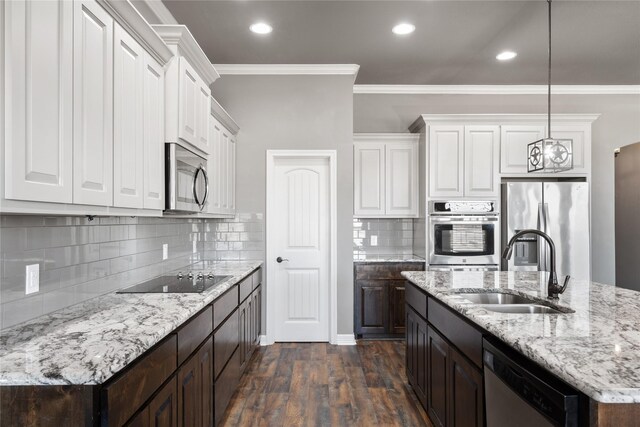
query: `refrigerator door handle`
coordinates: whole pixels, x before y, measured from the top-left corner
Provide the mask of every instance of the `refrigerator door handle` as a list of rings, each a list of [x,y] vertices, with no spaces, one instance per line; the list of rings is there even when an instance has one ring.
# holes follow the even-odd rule
[[[546,271],[546,247],[543,243],[542,239],[538,236],[536,236],[538,249],[538,271]],[[546,227],[546,223],[543,205],[542,203],[538,203],[538,230],[544,231]]]

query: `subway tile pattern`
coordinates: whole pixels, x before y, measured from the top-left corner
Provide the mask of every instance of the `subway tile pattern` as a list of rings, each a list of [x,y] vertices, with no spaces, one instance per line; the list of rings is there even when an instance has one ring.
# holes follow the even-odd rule
[[[413,219],[389,219],[385,218],[365,219],[353,218],[353,250],[354,260],[362,260],[372,256],[409,256],[413,255]]]
[[[238,213],[235,218],[225,219],[203,219],[203,258],[209,260],[223,261],[254,260],[264,260],[264,234],[264,217],[262,213]]]
[[[2,215],[0,219],[0,329],[4,328],[77,303],[153,278],[166,272],[185,267],[202,259],[203,220],[197,219],[109,217],[98,217],[91,221],[84,217],[55,217]],[[25,267],[30,264],[39,264],[39,293],[25,296]],[[162,246],[168,243],[168,260],[162,260]]]

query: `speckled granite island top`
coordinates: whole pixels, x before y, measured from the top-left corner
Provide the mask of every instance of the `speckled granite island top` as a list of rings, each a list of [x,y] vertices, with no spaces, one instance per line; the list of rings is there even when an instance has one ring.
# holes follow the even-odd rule
[[[0,385],[89,385],[102,384],[250,273],[262,265],[261,261],[234,262],[210,262],[206,266],[216,274],[233,276],[200,294],[108,294],[35,319],[0,332]]]
[[[606,403],[640,403],[640,292],[592,282],[572,280],[566,292],[561,295],[557,305],[572,309],[576,313],[558,314],[508,314],[488,311],[471,303],[455,293],[481,289],[487,292],[498,290],[538,297],[546,297],[546,273],[480,272],[402,272],[404,277],[444,303],[596,401]]]

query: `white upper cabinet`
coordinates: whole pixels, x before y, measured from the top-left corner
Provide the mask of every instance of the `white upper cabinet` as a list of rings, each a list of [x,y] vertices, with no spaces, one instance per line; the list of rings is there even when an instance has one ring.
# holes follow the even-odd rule
[[[187,28],[182,25],[153,25],[154,29],[170,48],[175,56],[169,63],[165,75],[165,142],[171,142],[187,144],[205,154],[209,154],[213,149],[210,140],[209,120],[211,105],[211,95],[210,86],[219,76],[215,69]]]
[[[385,214],[391,216],[415,216],[418,210],[418,202],[419,198],[417,181],[418,171],[418,145],[414,142],[399,142],[386,144],[385,151],[385,178],[386,186],[385,199]]]
[[[210,116],[208,117],[209,137],[211,148],[207,163],[210,186],[210,191],[208,201],[207,214],[229,216],[235,214],[236,208],[236,170],[237,134],[239,129],[236,123],[216,101],[211,98]]]
[[[505,125],[501,126],[501,163],[500,172],[503,174],[527,174],[527,145],[532,142],[539,140],[545,137],[546,127],[541,124],[539,125]]]
[[[354,216],[384,216],[386,208],[385,201],[385,143],[375,142],[354,142]]]
[[[428,138],[430,164],[429,173],[429,191],[431,197],[458,197],[463,195],[464,159],[464,126],[450,125],[429,126],[429,140]]]
[[[552,124],[551,129],[551,137],[559,139],[572,139],[573,161],[573,166],[572,173],[590,173],[591,157],[591,124]]]
[[[74,101],[73,105],[74,117],[73,151],[74,165],[73,169],[74,191],[73,202],[80,204],[110,206],[113,201],[113,18],[93,0],[74,1]]]
[[[500,183],[498,170],[499,164],[500,131],[499,126],[470,125],[465,127],[464,148],[464,197],[480,197],[495,198],[499,196],[500,188]]]
[[[67,203],[72,203],[73,187],[72,152],[73,100],[73,2],[63,1],[7,1],[0,7],[4,7],[5,55],[5,95],[3,100],[5,112],[5,155],[4,159],[5,189],[4,198],[22,200]]]
[[[145,63],[143,76],[144,96],[144,103],[143,107],[144,113],[143,131],[144,149],[144,199],[143,204],[145,209],[164,209],[165,205],[164,193],[165,183],[164,173],[165,165],[164,142],[164,71],[160,64],[149,55],[145,53]]]
[[[416,217],[418,213],[418,202],[419,198],[418,189],[418,139],[415,135],[397,134],[356,134],[354,138],[354,216],[361,217]]]
[[[114,129],[113,139],[114,207],[143,208],[144,204],[144,131],[144,88],[145,52],[137,42],[116,23],[114,30]]]

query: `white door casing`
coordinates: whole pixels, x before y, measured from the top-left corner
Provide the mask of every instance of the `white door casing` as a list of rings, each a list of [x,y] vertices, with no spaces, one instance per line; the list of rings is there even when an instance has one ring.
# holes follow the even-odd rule
[[[267,275],[269,290],[266,295],[267,315],[266,342],[271,343],[278,341],[328,341],[335,343],[337,338],[336,226],[336,178],[335,151],[306,150],[302,151],[268,150],[267,157]],[[277,256],[287,260],[280,263],[276,261]]]

